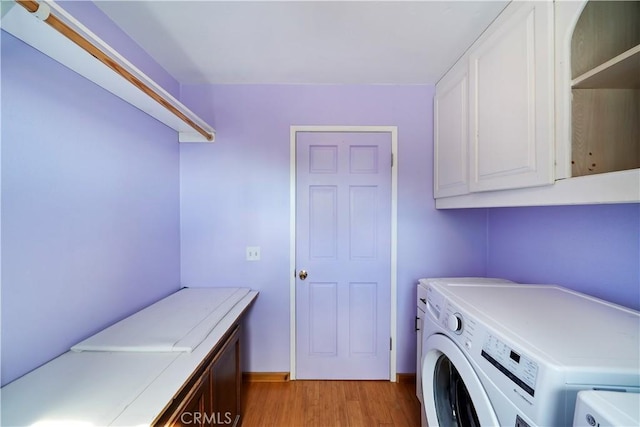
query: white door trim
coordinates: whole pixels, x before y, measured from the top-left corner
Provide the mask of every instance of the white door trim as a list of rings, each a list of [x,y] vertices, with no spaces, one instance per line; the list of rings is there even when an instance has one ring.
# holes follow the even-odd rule
[[[390,309],[390,332],[392,343],[390,354],[390,363],[389,370],[391,382],[395,382],[397,373],[396,366],[396,357],[397,339],[396,335],[397,325],[397,214],[398,149],[397,126],[290,126],[290,275],[290,379],[296,380],[296,281],[295,277],[296,259],[296,154],[296,132],[376,132],[387,133],[391,134],[393,162],[391,170],[392,177],[391,188],[391,248]]]

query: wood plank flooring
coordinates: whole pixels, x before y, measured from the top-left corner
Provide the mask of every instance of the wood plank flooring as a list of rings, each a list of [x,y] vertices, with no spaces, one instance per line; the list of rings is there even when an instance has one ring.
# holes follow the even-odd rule
[[[411,383],[393,383],[385,381],[297,381],[269,383],[263,382],[249,382],[243,384],[243,427],[344,427],[375,426],[420,427],[420,405],[415,393],[415,385]]]

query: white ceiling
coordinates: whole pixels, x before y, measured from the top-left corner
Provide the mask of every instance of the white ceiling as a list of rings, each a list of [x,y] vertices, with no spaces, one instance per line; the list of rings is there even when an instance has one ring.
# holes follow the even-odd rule
[[[143,1],[96,1],[97,6],[105,13],[175,78],[182,84],[212,83],[216,84],[259,83],[323,84],[434,84],[461,55],[506,5],[507,1],[196,1],[189,0],[175,1],[147,0]]]

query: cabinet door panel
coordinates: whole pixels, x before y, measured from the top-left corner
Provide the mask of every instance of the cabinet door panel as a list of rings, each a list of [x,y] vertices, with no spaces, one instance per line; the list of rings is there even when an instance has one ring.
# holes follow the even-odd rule
[[[241,388],[242,382],[240,363],[240,350],[239,331],[237,328],[218,355],[214,360],[210,368],[211,384],[211,400],[212,412],[216,417],[219,424],[234,426],[240,424],[241,412]]]
[[[186,397],[184,402],[166,424],[172,427],[180,427],[189,425],[203,427],[210,425],[210,416],[211,412],[210,399],[210,386],[208,374],[204,374],[199,380]]]
[[[470,179],[469,186],[471,191],[481,191],[528,187],[553,183],[553,130],[552,126],[553,108],[553,5],[549,2],[513,3],[470,52],[470,71]]]
[[[468,193],[468,114],[467,110],[468,100],[468,78],[466,62],[462,61],[436,85],[436,94],[434,98],[434,198],[444,197]]]

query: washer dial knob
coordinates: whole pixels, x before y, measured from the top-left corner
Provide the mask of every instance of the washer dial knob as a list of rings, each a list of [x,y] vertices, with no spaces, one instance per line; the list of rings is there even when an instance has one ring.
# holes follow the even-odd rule
[[[447,322],[447,326],[450,331],[458,333],[461,333],[463,324],[462,323],[462,318],[460,314],[459,313],[455,313],[448,316]]]

